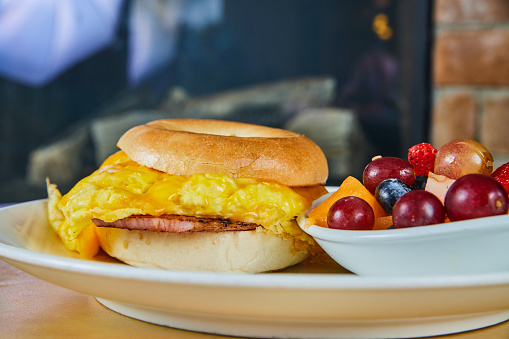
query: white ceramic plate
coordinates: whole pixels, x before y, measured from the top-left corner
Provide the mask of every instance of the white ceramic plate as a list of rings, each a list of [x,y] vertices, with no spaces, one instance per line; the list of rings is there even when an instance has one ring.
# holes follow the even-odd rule
[[[504,271],[487,274],[400,278],[394,277],[361,277],[349,273],[333,263],[323,262],[307,262],[279,273],[261,274],[241,274],[169,271],[131,267],[117,262],[102,254],[92,260],[83,260],[65,250],[46,222],[46,202],[42,200],[11,206],[0,210],[0,257],[8,263],[34,276],[71,290],[95,297],[107,307],[122,314],[148,322],[195,331],[245,337],[304,338],[340,338],[419,337],[459,332],[487,326],[509,319],[509,271]]]

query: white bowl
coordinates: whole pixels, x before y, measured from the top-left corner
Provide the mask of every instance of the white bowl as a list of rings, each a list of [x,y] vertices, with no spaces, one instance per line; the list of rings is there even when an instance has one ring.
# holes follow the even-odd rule
[[[502,215],[455,222],[401,229],[394,229],[367,231],[355,231],[331,229],[314,225],[307,228],[303,227],[303,219],[299,223],[304,231],[313,237],[324,250],[337,262],[345,268],[356,274],[366,276],[401,276],[473,274],[509,270],[509,215]],[[315,205],[324,200],[320,199]]]

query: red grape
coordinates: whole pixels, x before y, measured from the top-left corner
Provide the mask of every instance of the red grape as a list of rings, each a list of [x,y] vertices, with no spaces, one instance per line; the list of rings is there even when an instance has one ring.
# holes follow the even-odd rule
[[[481,174],[468,174],[457,179],[450,187],[446,193],[444,203],[447,215],[451,221],[457,221],[503,214],[507,214],[508,210],[508,196],[503,186],[489,175]]]
[[[373,194],[375,194],[376,187],[383,181],[387,179],[397,179],[411,187],[415,180],[415,172],[413,167],[408,161],[395,157],[380,157],[370,162],[365,168],[363,172],[363,182],[365,187]]]
[[[329,228],[349,230],[372,230],[374,226],[374,212],[371,206],[364,200],[358,197],[352,196],[347,196],[336,201],[331,207],[328,212],[327,221]]]
[[[445,220],[445,209],[438,197],[428,191],[420,190],[413,190],[400,197],[392,209],[393,224],[395,228],[402,228],[429,225],[443,223]]]

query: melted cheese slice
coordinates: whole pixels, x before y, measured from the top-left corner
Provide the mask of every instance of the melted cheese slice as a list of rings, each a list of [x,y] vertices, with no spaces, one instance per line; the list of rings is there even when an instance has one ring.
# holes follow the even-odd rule
[[[78,251],[86,256],[93,256],[98,249],[97,241],[94,233],[90,230],[91,220],[95,218],[110,222],[133,215],[146,215],[159,216],[165,214],[220,217],[234,221],[251,222],[261,225],[269,232],[288,238],[294,238],[298,249],[305,250],[314,243],[311,237],[304,233],[293,220],[310,208],[312,201],[327,192],[322,186],[293,189],[283,185],[246,178],[233,178],[225,175],[209,174],[195,174],[191,176],[174,176],[142,166],[129,159],[125,153],[121,151],[108,158],[97,171],[82,180],[68,193],[52,204],[50,214],[61,213],[61,220],[53,222],[53,226],[62,239],[67,248]]]

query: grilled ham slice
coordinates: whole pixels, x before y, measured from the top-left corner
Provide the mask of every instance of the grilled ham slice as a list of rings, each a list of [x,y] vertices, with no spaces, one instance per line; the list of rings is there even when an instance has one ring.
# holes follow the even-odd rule
[[[95,225],[99,227],[109,227],[136,230],[145,230],[157,232],[185,233],[196,232],[213,232],[236,231],[253,230],[260,226],[253,223],[232,221],[210,217],[199,218],[191,216],[169,215],[156,216],[142,215],[135,215],[111,222],[107,222],[97,219],[92,220]]]

